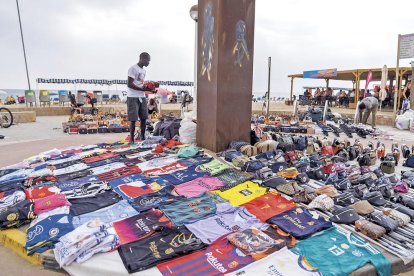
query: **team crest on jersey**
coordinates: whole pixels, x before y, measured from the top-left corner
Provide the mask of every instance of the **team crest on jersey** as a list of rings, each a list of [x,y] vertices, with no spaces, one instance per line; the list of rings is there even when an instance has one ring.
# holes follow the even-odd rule
[[[239,264],[235,261],[233,261],[229,263],[228,266],[230,268],[234,268],[238,266]]]
[[[27,234],[27,241],[29,241],[33,240],[36,236],[40,235],[43,231],[43,227],[40,225],[36,225],[33,230],[30,230]]]
[[[49,230],[49,235],[50,237],[54,237],[58,235],[59,233],[59,229],[57,228],[53,228]]]
[[[18,216],[18,213],[12,213],[8,215],[7,218],[8,221],[13,221],[17,220]]]
[[[352,251],[352,254],[357,257],[361,257],[363,255],[361,251],[357,250]]]

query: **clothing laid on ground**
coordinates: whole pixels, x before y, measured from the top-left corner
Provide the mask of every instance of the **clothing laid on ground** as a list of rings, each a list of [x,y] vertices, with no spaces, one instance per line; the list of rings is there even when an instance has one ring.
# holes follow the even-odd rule
[[[118,194],[112,191],[106,191],[95,195],[95,196],[91,197],[72,199],[68,201],[72,204],[70,208],[70,212],[72,216],[78,216],[87,213],[93,212],[100,209],[114,204],[118,202],[122,199]]]
[[[43,187],[38,187],[30,188],[25,190],[25,194],[27,199],[35,199],[42,198],[60,193],[60,189],[54,186],[45,186]]]
[[[238,184],[242,183],[252,178],[252,174],[246,172],[242,172],[236,169],[228,169],[215,176],[228,185],[229,186],[234,186]]]
[[[142,172],[141,171],[137,166],[128,166],[120,168],[112,170],[111,170],[108,172],[107,172],[100,174],[97,175],[100,180],[103,181],[110,181],[118,178],[121,177],[134,174],[138,174]]]
[[[171,194],[171,189],[167,188],[169,187],[165,187],[160,190],[156,192],[140,196],[129,201],[132,207],[136,209],[139,213],[140,212],[154,208],[158,208],[159,206],[171,203],[176,200],[179,201],[184,198],[182,197],[175,196]]]
[[[16,204],[0,210],[0,230],[2,229],[14,227],[19,227],[24,224],[28,223],[36,217],[34,210],[34,204],[32,200],[24,200]]]
[[[216,212],[216,205],[211,197],[206,194],[201,195],[203,196],[183,199],[179,201],[174,201],[169,204],[161,205],[160,208],[164,213],[175,225],[179,226],[197,221],[204,218],[214,215]]]
[[[158,209],[152,209],[129,218],[119,221],[113,223],[114,228],[119,237],[121,245],[133,242],[139,240],[141,240],[155,233],[156,230],[162,227],[172,227],[173,223]]]
[[[284,231],[299,239],[304,239],[319,231],[329,228],[333,225],[330,221],[326,221],[323,217],[317,215],[313,216],[308,210],[301,207],[297,207],[297,208],[289,210],[269,219],[267,223],[275,224]]]
[[[227,199],[231,204],[236,205],[241,205],[250,201],[260,196],[265,194],[268,190],[268,188],[261,187],[256,183],[249,181],[240,184],[232,188],[226,190],[218,191],[214,191],[219,195],[225,199]],[[227,186],[223,188],[227,188]]]
[[[268,229],[269,225],[258,220],[255,216],[251,214],[243,207],[236,207],[228,203],[217,204],[217,210],[214,216],[199,220],[190,224],[186,224],[186,227],[205,243],[210,244],[222,236],[235,231],[239,231],[251,227],[255,227],[262,230]]]
[[[226,184],[217,178],[208,176],[204,176],[195,179],[191,181],[176,186],[175,191],[180,195],[187,197],[195,197],[200,195],[204,193],[205,192],[213,190],[218,189],[226,185]]]
[[[167,174],[170,174],[179,171],[185,170],[187,167],[187,165],[179,163],[180,162],[175,162],[168,165],[161,167],[148,170],[145,173],[145,175],[150,176],[159,176]]]
[[[74,230],[71,220],[70,216],[66,215],[54,215],[40,221],[36,224],[31,227],[27,230],[26,241],[25,249],[27,250],[27,254],[31,255],[35,253],[41,253],[49,249],[53,248],[55,243],[57,242],[60,237]]]
[[[203,156],[199,156],[190,158],[180,159],[179,162],[188,166],[189,167],[194,166],[198,166],[211,161],[213,158],[209,156],[205,155]]]
[[[167,174],[160,175],[160,178],[161,177],[166,180],[170,183],[174,185],[179,185],[188,182],[197,178],[210,175],[209,173],[203,170],[200,170],[199,167],[195,166],[191,167],[174,172]]]
[[[107,252],[116,249],[119,245],[119,239],[115,232],[114,228],[107,224],[105,224],[99,219],[95,219],[89,221],[63,236],[59,238],[59,242],[55,244],[54,254],[57,262],[59,263],[60,267],[71,264],[75,260],[79,263],[86,261],[95,254],[102,252]]]
[[[177,227],[169,228],[165,227],[160,229],[153,235],[145,239],[124,245],[119,247],[118,251],[126,269],[131,273],[147,269],[167,260],[204,248],[205,244],[192,233],[182,226],[183,227]]]
[[[177,157],[175,156],[167,156],[160,158],[151,160],[141,163],[137,165],[143,172],[153,169],[169,165],[175,162],[177,162]]]
[[[80,186],[80,187],[70,190],[63,191],[62,194],[65,194],[68,199],[74,199],[79,198],[92,197],[96,195],[105,191],[109,191],[110,187],[104,182],[96,182],[94,183],[88,183]]]
[[[120,220],[128,218],[138,214],[138,213],[126,200],[122,200],[122,201],[107,207],[88,213],[73,217],[73,223],[75,227],[77,227],[85,223],[90,220],[97,218],[100,218],[103,223],[111,223]]]
[[[125,167],[126,166],[125,164],[121,162],[116,162],[118,163],[111,163],[103,166],[91,168],[90,170],[92,175],[98,175],[110,172],[110,171]]]
[[[65,195],[63,194],[56,194],[54,195],[48,196],[43,198],[39,198],[34,200],[34,210],[37,215],[42,214],[40,213],[46,212],[58,207],[66,206],[70,206],[71,204],[67,199]]]
[[[298,255],[286,248],[283,248],[279,250],[264,258],[254,262],[244,267],[226,275],[233,276],[255,276],[260,275],[283,276],[299,275],[302,276],[323,276],[316,267],[312,267],[303,256]]]
[[[228,169],[230,169],[230,166],[216,159],[213,160],[207,163],[205,163],[199,166],[201,170],[207,171],[208,172],[212,175],[216,175]]]
[[[69,190],[76,188],[84,184],[96,182],[98,182],[100,181],[98,177],[96,176],[91,175],[87,176],[75,179],[64,181],[59,181],[56,183],[57,185],[62,191]]]
[[[264,222],[270,218],[286,211],[294,208],[297,206],[295,202],[287,199],[280,194],[275,192],[270,192],[266,194],[256,198],[242,205],[244,207],[251,213],[259,219]]]
[[[300,242],[297,246],[291,250],[306,257],[310,265],[317,267],[323,275],[348,275],[358,268],[361,267],[367,263],[371,263],[376,267],[377,273],[381,276],[391,275],[391,264],[380,251],[357,236],[341,228],[331,228],[320,234]]]
[[[226,237],[222,237],[210,245],[205,250],[197,251],[192,253],[157,265],[157,267],[164,276],[181,276],[194,275],[213,276],[217,276],[229,273],[237,269],[239,269],[250,263],[254,262],[254,259],[245,254],[227,240]]]
[[[17,204],[18,203],[26,199],[26,196],[24,191],[20,190],[16,190],[11,193],[9,192],[7,196],[3,196],[0,200],[0,210]]]

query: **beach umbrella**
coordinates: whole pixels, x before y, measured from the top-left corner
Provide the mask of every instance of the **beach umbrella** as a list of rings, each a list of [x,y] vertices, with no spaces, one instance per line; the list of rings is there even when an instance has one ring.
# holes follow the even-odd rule
[[[325,122],[326,121],[326,117],[328,106],[328,100],[325,100],[325,104],[324,109],[323,116],[322,120]]]
[[[382,101],[384,101],[387,95],[386,94],[386,87],[388,76],[388,69],[386,65],[384,65],[382,69],[381,83],[379,97],[381,102],[380,107],[380,111],[382,107]]]

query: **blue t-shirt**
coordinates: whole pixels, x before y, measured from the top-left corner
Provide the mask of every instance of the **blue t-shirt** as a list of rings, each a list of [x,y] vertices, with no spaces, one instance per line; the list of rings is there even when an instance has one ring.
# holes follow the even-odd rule
[[[164,205],[170,203],[174,201],[179,201],[186,198],[179,196],[175,196],[171,194],[171,188],[169,187],[164,187],[164,188],[156,192],[140,196],[136,198],[129,200],[131,206],[135,208],[138,212],[140,212],[154,208],[159,208],[159,206]]]
[[[91,175],[89,176],[83,177],[65,181],[59,181],[56,183],[60,190],[61,189],[62,191],[71,190],[72,190],[81,186],[88,183],[96,182],[100,182],[100,180],[97,176]]]
[[[204,218],[214,215],[216,212],[217,207],[213,199],[208,195],[208,194],[204,194],[200,197],[186,198],[179,201],[173,201],[172,203],[160,206],[160,208],[164,213],[175,225],[179,226],[192,223]]]
[[[48,249],[53,248],[55,243],[58,242],[59,238],[68,233],[74,230],[74,226],[72,224],[70,215],[53,215],[42,220],[28,229],[27,232],[27,239],[25,247],[29,255],[30,255],[36,252],[41,253]]]
[[[194,166],[198,166],[203,164],[206,163],[210,162],[213,158],[208,156],[197,156],[199,157],[195,157],[182,159],[179,160],[179,163],[187,165],[189,167]]]
[[[116,162],[120,162],[123,161],[124,158],[121,156],[117,156],[110,158],[94,162],[90,163],[88,163],[88,166],[92,167],[90,168],[103,166],[105,165]]]
[[[267,221],[270,223],[276,225],[284,231],[299,239],[304,239],[319,231],[332,227],[332,222],[325,220],[322,216],[314,217],[308,210],[301,207],[297,207],[297,208],[289,210],[271,218]]]
[[[334,228],[334,227],[325,231],[319,235],[316,235],[298,243],[292,250],[292,251],[305,256],[309,264],[318,268],[324,276],[350,275],[355,270],[361,267],[367,263],[372,263],[376,268],[379,276],[384,276],[391,275],[391,264],[378,249],[357,236],[341,228]]]
[[[178,185],[183,183],[188,182],[197,178],[210,175],[208,172],[200,169],[196,166],[193,166],[182,170],[176,171],[169,174],[168,174],[161,175],[159,176],[166,180],[170,183],[174,185]]]

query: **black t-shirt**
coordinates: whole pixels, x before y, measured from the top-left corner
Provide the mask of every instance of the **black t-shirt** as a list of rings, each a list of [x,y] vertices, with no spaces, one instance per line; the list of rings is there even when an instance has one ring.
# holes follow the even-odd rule
[[[6,228],[14,227],[18,227],[24,224],[29,222],[36,217],[34,210],[34,204],[32,200],[25,200],[20,202],[13,206],[8,207],[0,210],[0,230]]]
[[[79,171],[75,172],[73,172],[69,173],[58,176],[59,181],[65,181],[72,180],[77,178],[81,178],[87,176],[91,174],[90,170],[87,169]]]
[[[119,247],[118,251],[126,269],[131,273],[144,270],[152,267],[164,261],[204,248],[206,245],[184,226],[176,227],[171,228],[163,227],[153,235],[145,239],[124,245]]]
[[[122,199],[118,194],[112,191],[106,191],[91,197],[80,198],[74,199],[69,199],[69,201],[72,205],[70,207],[70,213],[72,216],[76,216],[95,211],[102,208],[112,205],[118,202]]]

